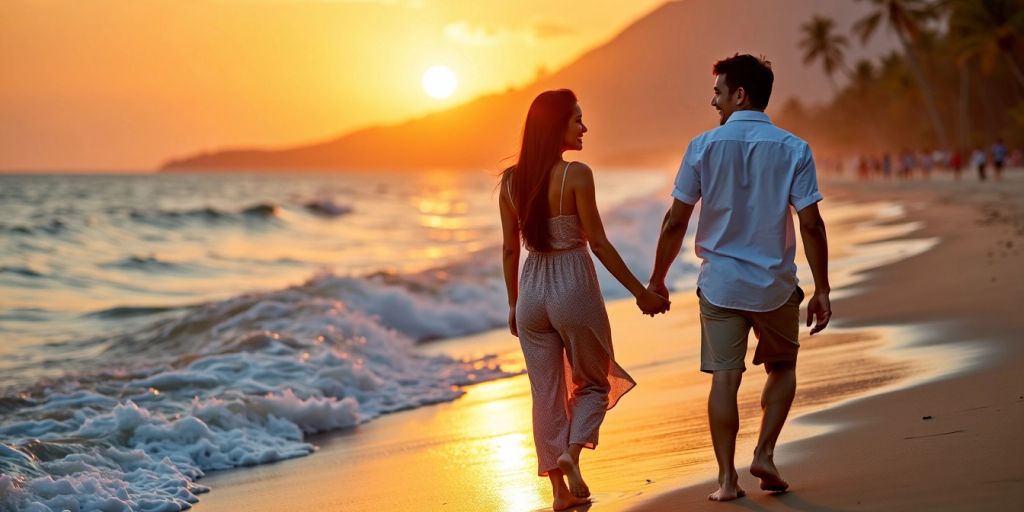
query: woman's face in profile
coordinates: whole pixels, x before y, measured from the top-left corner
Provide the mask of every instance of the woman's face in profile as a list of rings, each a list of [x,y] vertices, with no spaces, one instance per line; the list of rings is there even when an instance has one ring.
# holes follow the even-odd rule
[[[582,115],[582,110],[578,103],[574,107],[573,115],[570,117],[562,145],[563,150],[581,150],[583,147],[583,134],[588,131],[583,122]]]

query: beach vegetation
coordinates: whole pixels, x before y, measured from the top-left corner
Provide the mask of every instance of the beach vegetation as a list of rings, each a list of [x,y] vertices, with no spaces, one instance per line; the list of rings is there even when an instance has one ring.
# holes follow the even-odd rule
[[[853,149],[860,151],[890,151],[902,148],[964,149],[987,146],[1000,137],[1015,148],[1024,145],[1024,18],[1024,0],[870,0],[872,11],[854,23],[851,35],[864,43],[882,28],[894,32],[902,47],[876,58],[859,60],[849,70],[845,64],[846,36],[835,31],[835,22],[816,15],[802,26],[802,37],[798,43],[808,65],[819,65],[832,82],[837,74],[842,80],[830,102],[822,104],[804,104],[796,100],[785,103],[777,117],[778,124],[802,132],[821,151],[834,154]]]

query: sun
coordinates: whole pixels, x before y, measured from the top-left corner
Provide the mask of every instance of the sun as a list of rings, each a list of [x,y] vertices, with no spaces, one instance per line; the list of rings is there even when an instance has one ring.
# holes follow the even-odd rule
[[[457,86],[457,79],[453,71],[447,67],[442,65],[435,65],[426,70],[423,75],[421,81],[424,91],[433,98],[438,99],[445,99],[452,95]]]

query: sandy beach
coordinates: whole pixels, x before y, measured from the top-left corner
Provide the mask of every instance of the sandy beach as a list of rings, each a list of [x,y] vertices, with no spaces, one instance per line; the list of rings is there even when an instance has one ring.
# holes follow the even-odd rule
[[[699,326],[693,290],[676,292],[671,313],[652,319],[638,315],[630,300],[609,303],[618,360],[640,382],[607,417],[598,451],[584,453],[583,464],[595,500],[588,510],[1023,510],[1024,480],[1024,381],[1020,340],[1024,318],[1017,310],[1024,300],[1024,171],[1012,170],[1003,182],[953,181],[941,175],[929,182],[856,184],[838,179],[825,182],[822,210],[829,228],[833,274],[833,323],[823,334],[803,338],[796,403],[776,456],[782,472],[792,483],[791,492],[779,495],[761,494],[754,478],[741,469],[741,483],[750,496],[725,505],[706,501],[716,471],[704,414],[709,379],[697,370]],[[350,430],[312,438],[319,453],[275,464],[210,474],[200,482],[212,488],[195,507],[198,511],[427,510],[542,510],[550,505],[547,480],[537,477],[531,436],[529,385],[524,375],[467,387],[468,394],[453,402],[392,414]],[[516,340],[502,330],[423,346],[423,350],[465,356],[495,353],[508,370],[523,365]],[[751,452],[759,418],[758,401],[764,371],[750,366],[740,393],[741,432],[737,452],[740,467]],[[810,278],[805,266],[800,272],[807,292]]]
[[[1024,300],[1021,246],[1024,241],[1024,183],[1018,170],[1001,183],[940,180],[899,184],[871,184],[832,189],[834,199],[865,197],[897,200],[922,227],[911,236],[939,237],[940,242],[930,251],[866,273],[854,297],[834,302],[837,326],[854,329],[897,325],[908,326],[917,339],[914,345],[926,351],[955,347],[969,362],[962,369],[919,384],[874,395],[800,418],[797,424],[824,424],[838,427],[828,433],[785,445],[780,451],[782,472],[793,482],[792,492],[776,496],[757,493],[756,480],[741,473],[741,484],[751,491],[749,498],[725,506],[706,502],[711,483],[696,484],[643,502],[633,510],[723,510],[743,508],[761,510],[1024,510],[1024,440],[1020,429],[1024,422],[1024,382],[1021,334],[1024,323],[1018,309]]]

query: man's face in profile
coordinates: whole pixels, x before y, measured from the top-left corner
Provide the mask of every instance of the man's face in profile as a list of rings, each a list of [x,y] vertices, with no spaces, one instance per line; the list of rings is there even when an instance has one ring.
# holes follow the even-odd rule
[[[716,77],[714,88],[714,95],[711,102],[712,106],[719,112],[720,118],[720,125],[724,125],[730,116],[737,108],[735,96],[729,89],[725,79],[725,74],[721,74]]]

